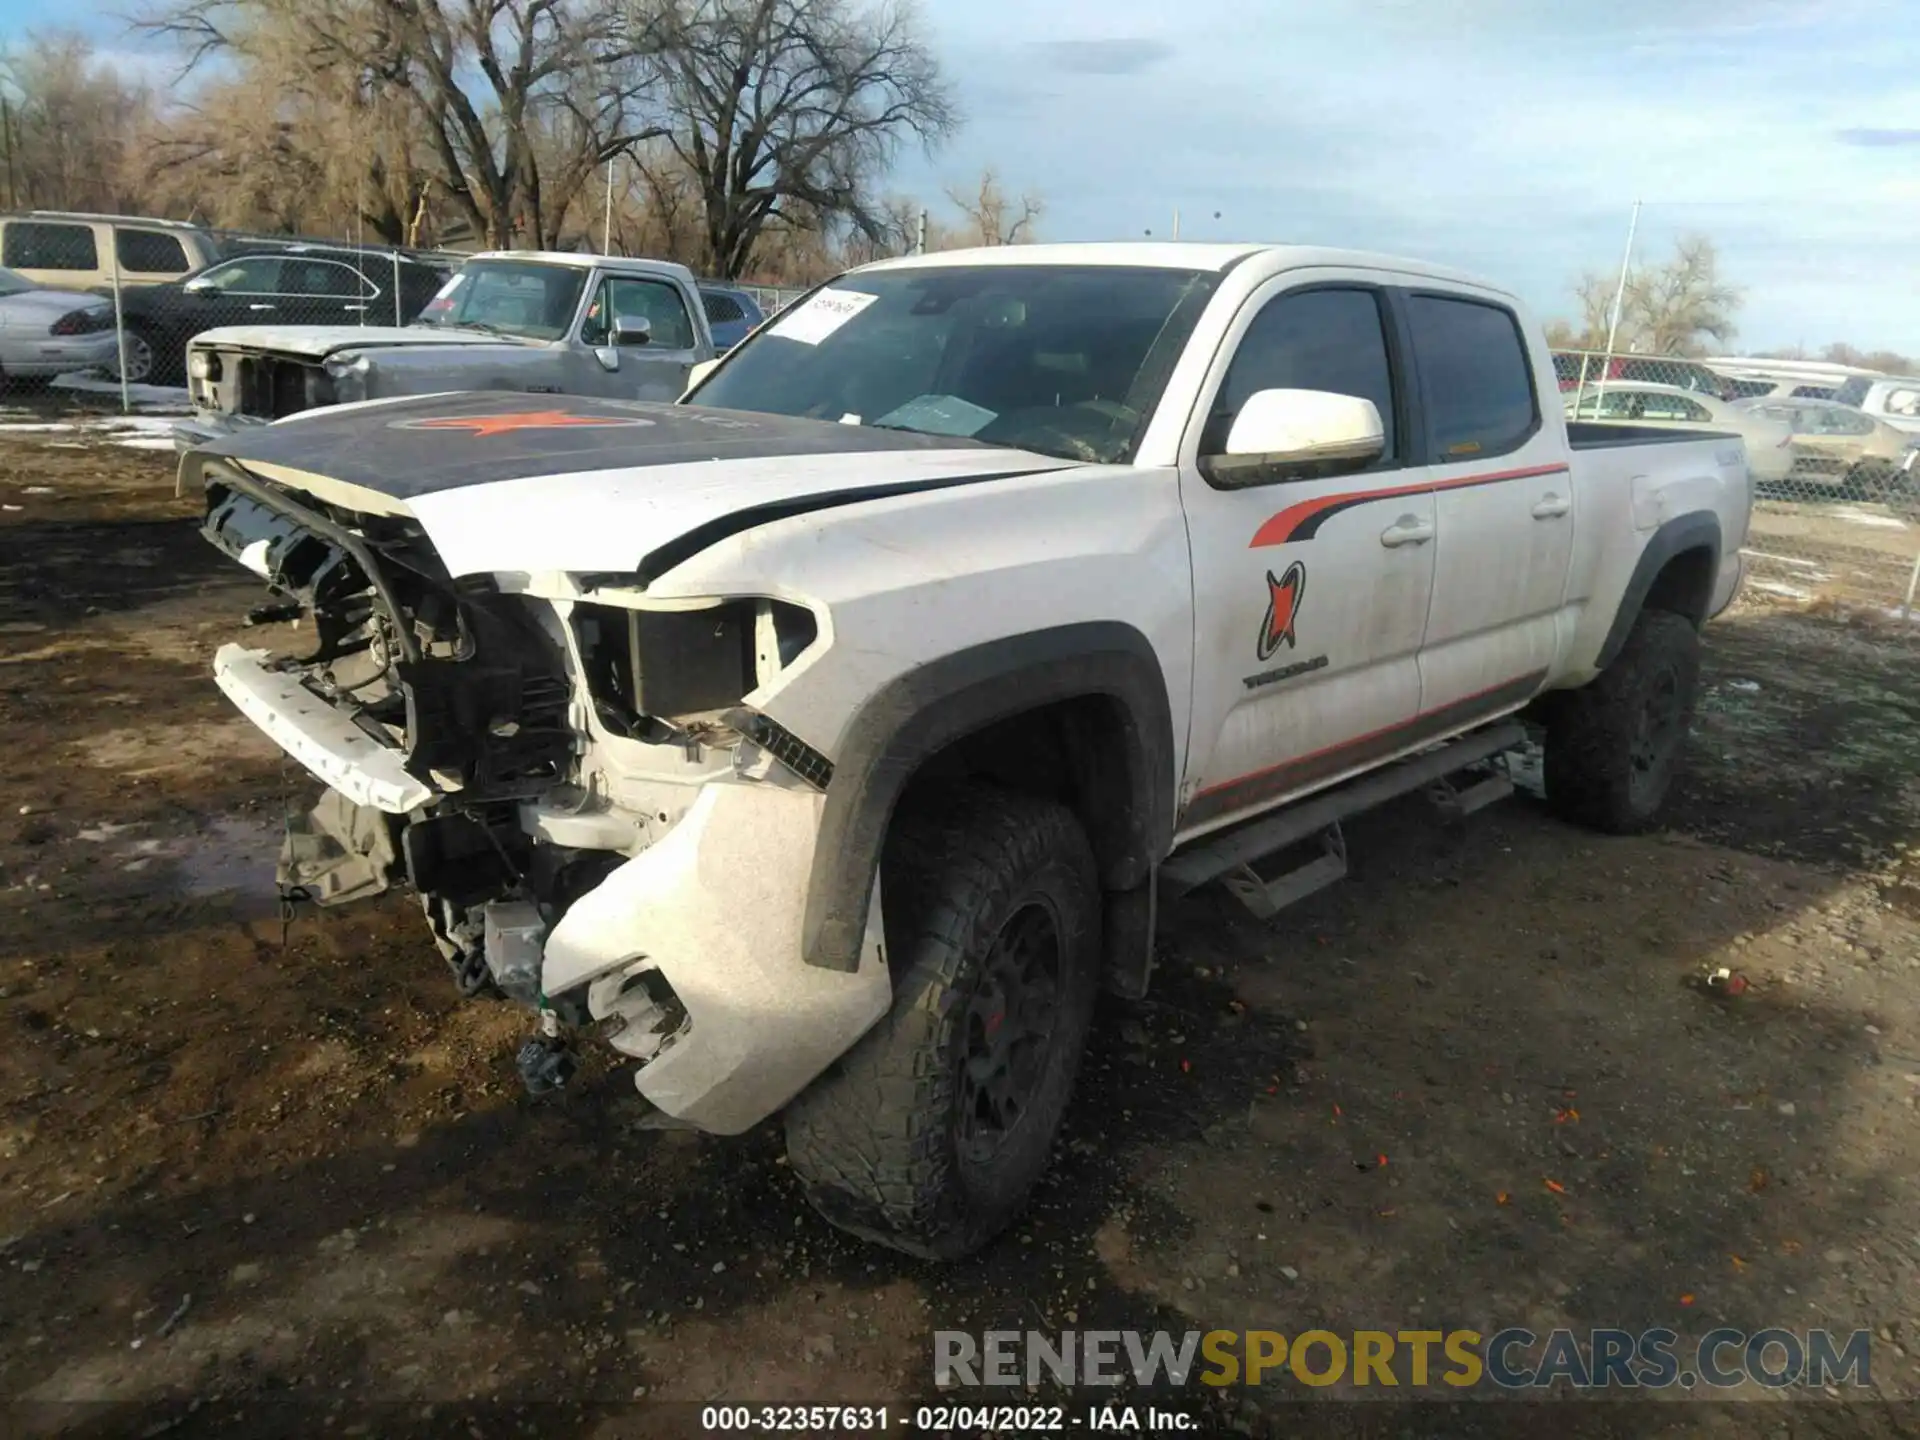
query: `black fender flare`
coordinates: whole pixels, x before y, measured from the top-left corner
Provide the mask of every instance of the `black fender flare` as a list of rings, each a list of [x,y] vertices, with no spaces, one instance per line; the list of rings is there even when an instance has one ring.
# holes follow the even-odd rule
[[[1612,624],[1595,661],[1595,669],[1605,669],[1618,656],[1639,617],[1659,575],[1672,559],[1687,551],[1703,548],[1709,550],[1709,577],[1718,577],[1722,548],[1722,535],[1719,517],[1711,511],[1695,511],[1672,518],[1660,526],[1648,540],[1631,575]],[[1711,578],[1707,605],[1711,604]]]
[[[1165,679],[1154,649],[1140,631],[1122,622],[1084,622],[1008,637],[961,650],[910,670],[879,689],[859,708],[845,732],[827,791],[809,882],[802,941],[802,956],[809,965],[851,973],[858,969],[873,881],[897,800],[917,767],[952,743],[995,722],[1057,702],[1093,697],[1116,700],[1121,714],[1127,799],[1102,876],[1109,889],[1125,889],[1148,881],[1173,836],[1177,779],[1170,707]]]

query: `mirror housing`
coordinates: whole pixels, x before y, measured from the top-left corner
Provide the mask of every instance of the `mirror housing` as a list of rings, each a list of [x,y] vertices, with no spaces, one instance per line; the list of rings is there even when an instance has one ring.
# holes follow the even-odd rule
[[[211,293],[214,288],[210,283],[202,279],[190,279],[183,283],[182,289],[184,293],[197,296],[205,295]]]
[[[651,323],[648,317],[621,315],[613,318],[610,337],[612,344],[618,348],[645,346],[651,342]]]
[[[1200,457],[1200,468],[1208,482],[1222,489],[1241,488],[1285,479],[1330,476],[1362,469],[1385,454],[1385,428],[1376,406],[1371,400],[1337,393],[1296,389],[1269,389],[1250,394],[1236,416],[1221,453]]]

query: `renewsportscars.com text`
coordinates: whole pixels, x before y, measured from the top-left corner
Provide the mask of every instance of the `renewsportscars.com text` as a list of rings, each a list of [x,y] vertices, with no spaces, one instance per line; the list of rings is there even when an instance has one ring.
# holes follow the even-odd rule
[[[1403,1388],[1600,1389],[1728,1389],[1749,1383],[1768,1388],[1871,1385],[1871,1332],[1716,1329],[1688,1342],[1672,1330],[1558,1329],[1542,1335],[1515,1326],[1487,1335],[1472,1330],[1327,1331],[1192,1331],[934,1332],[934,1381],[941,1387],[1040,1385],[1255,1385],[1284,1378],[1315,1388],[1339,1384]]]

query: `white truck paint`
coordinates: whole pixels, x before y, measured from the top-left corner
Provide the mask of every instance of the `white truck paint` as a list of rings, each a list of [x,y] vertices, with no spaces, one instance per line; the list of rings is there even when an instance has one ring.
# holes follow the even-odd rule
[[[1738,440],[1565,422],[1549,352],[1516,298],[1468,277],[1389,257],[1295,247],[1089,244],[918,256],[853,271],[728,354],[676,406],[486,393],[350,408],[236,436],[186,456],[181,476],[208,491],[208,536],[316,614],[337,653],[268,666],[230,646],[215,665],[242,710],[364,811],[354,833],[290,844],[283,881],[346,865],[397,882],[405,850],[442,950],[468,982],[502,977],[505,938],[540,932],[538,995],[548,1035],[599,1025],[662,1111],[703,1129],[735,1134],[801,1098],[816,1137],[824,1096],[899,1035],[906,951],[880,887],[880,844],[935,780],[1027,790],[1072,812],[1098,876],[1110,975],[1144,981],[1153,867],[1177,849],[1520,711],[1544,721],[1563,806],[1605,826],[1652,823],[1691,713],[1690,635],[1735,595],[1751,491]],[[933,1238],[823,1209],[843,1223],[922,1253],[960,1253],[1000,1222],[955,1223]],[[887,1165],[864,1155],[810,1170],[810,1193],[861,1184],[838,1173]],[[491,889],[453,895],[491,864],[489,846],[507,863]],[[1677,698],[1634,719],[1653,672]],[[380,751],[356,766],[343,721]]]

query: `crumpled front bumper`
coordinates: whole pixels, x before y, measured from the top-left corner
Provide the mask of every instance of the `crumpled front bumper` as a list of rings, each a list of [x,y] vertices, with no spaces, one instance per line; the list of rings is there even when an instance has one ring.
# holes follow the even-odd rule
[[[824,797],[811,789],[731,778],[709,781],[676,828],[575,902],[546,939],[542,987],[550,998],[644,960],[659,970],[687,1011],[686,1033],[637,1072],[637,1087],[660,1110],[709,1132],[736,1135],[772,1115],[847,1050],[888,1008],[892,993],[881,937],[880,904],[872,904],[859,969],[849,974],[807,965],[802,956],[803,916]]]
[[[601,995],[619,985],[594,985],[641,967],[657,970],[686,1012],[687,1025],[636,1071],[637,1088],[659,1109],[700,1129],[719,1134],[739,1134],[773,1115],[845,1052],[886,1012],[892,997],[876,894],[858,969],[850,974],[806,964],[802,954],[803,921],[824,796],[807,785],[729,775],[706,780],[683,817],[660,840],[620,865],[569,907],[544,940],[540,988],[548,998]],[[314,775],[356,804],[402,817],[429,807],[440,797],[407,772],[398,753],[381,745],[286,673],[269,667],[267,653],[230,643],[215,654],[215,676],[222,690],[250,720]],[[601,1021],[621,1012],[601,1003],[593,1017]]]

